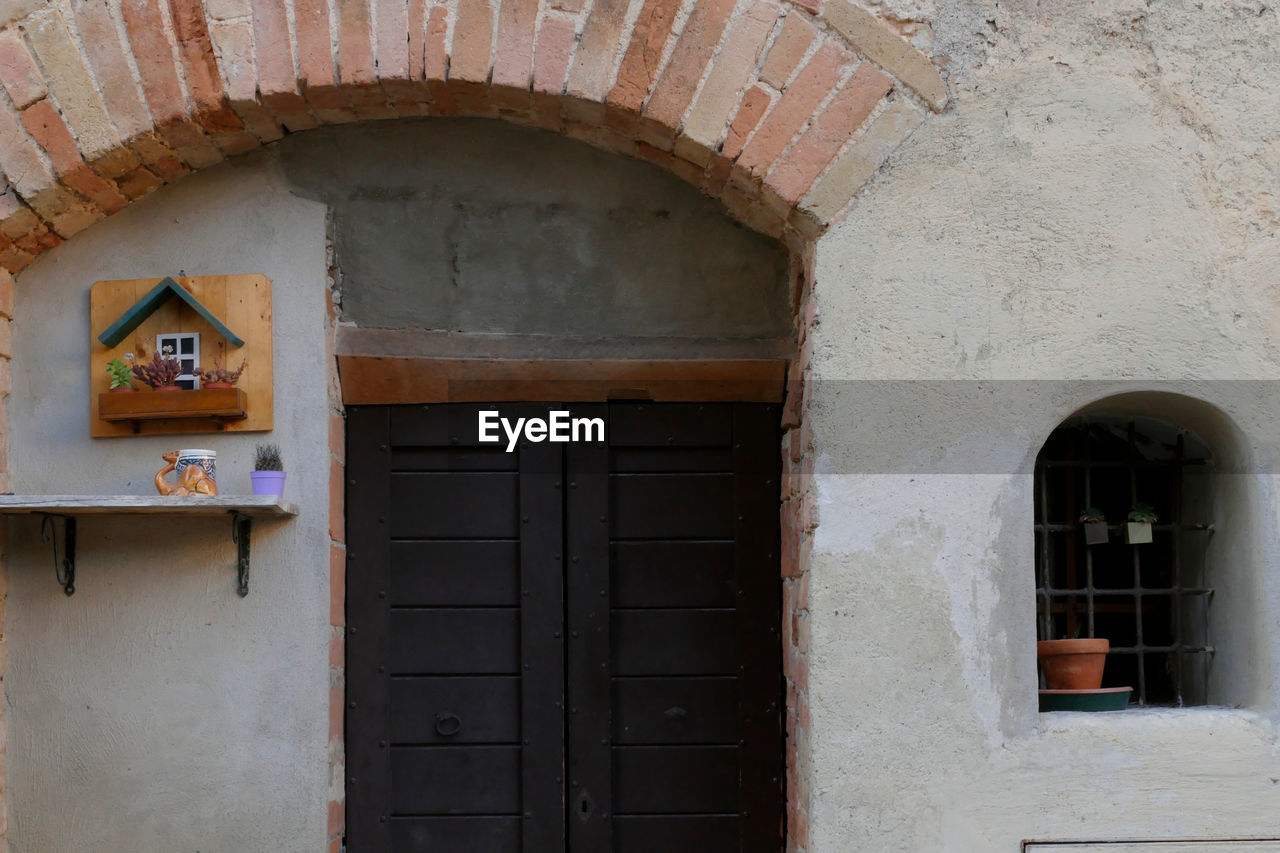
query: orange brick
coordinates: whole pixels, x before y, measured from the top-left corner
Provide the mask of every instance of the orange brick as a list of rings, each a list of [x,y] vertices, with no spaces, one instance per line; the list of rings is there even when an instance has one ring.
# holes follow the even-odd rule
[[[0,272],[0,317],[11,319],[13,316],[13,282],[12,277],[8,273]]]
[[[756,127],[772,102],[772,97],[764,88],[757,85],[746,92],[736,115],[731,123],[721,152],[725,158],[732,160],[738,156],[750,135]]]
[[[107,3],[79,3],[75,5],[74,18],[85,57],[95,72],[107,111],[122,139],[130,139],[151,129],[151,117],[138,92],[138,87],[126,56],[126,47],[121,42]]]
[[[60,175],[85,164],[74,138],[56,109],[49,100],[41,100],[22,112],[21,119],[23,125],[31,136],[45,151],[49,156],[55,171]]]
[[[186,115],[186,103],[172,57],[170,42],[166,34],[157,0],[131,0],[122,5],[124,22],[140,76],[143,90],[154,121],[160,126]]]
[[[376,0],[377,39],[376,44],[377,55],[376,60],[378,77],[385,80],[403,80],[408,78],[409,72],[408,45],[408,5],[406,0]]]
[[[808,123],[818,106],[834,88],[853,57],[847,50],[829,42],[807,63],[776,105],[739,157],[738,163],[755,175],[762,176],[766,174],[792,140]]]
[[[575,38],[574,25],[573,20],[557,17],[545,17],[539,30],[534,63],[533,82],[533,91],[557,95],[562,94]]]
[[[631,33],[631,38],[618,73],[617,82],[607,98],[609,103],[638,112],[648,97],[660,70],[665,47],[681,4],[678,0],[646,0]]]
[[[784,89],[796,67],[805,55],[817,34],[816,28],[801,14],[792,13],[786,17],[782,29],[769,51],[759,76],[760,80],[772,86],[780,91]]]
[[[372,83],[375,79],[375,72],[369,4],[367,0],[336,0],[339,27],[337,44],[339,80],[343,83]]]
[[[424,79],[425,39],[425,29],[427,16],[426,9],[426,0],[409,0],[409,6],[407,15],[408,37],[407,49],[408,51],[407,64],[408,79],[417,81]]]
[[[335,838],[339,837],[343,834],[345,826],[345,807],[343,801],[330,801],[328,804],[328,834],[330,838]]]
[[[734,7],[732,0],[699,0],[677,42],[668,65],[663,72],[652,97],[645,108],[645,115],[671,127],[678,126],[694,95],[699,82],[719,43]]]
[[[534,48],[534,36],[539,6],[538,0],[502,0],[499,10],[496,54],[493,67],[492,82],[495,86],[510,86],[526,90],[531,82]]]
[[[485,83],[489,75],[493,21],[491,9],[488,0],[459,0],[449,65],[449,79],[475,83]]]
[[[327,0],[295,0],[295,19],[299,72],[300,80],[313,87],[333,85],[336,81],[331,42],[329,8]]]
[[[628,4],[626,0],[596,0],[586,20],[568,79],[567,91],[578,97],[597,102],[603,99],[606,93],[613,64],[620,42],[624,42],[623,31]]]
[[[343,466],[334,462],[330,466],[329,526],[330,538],[336,541],[344,541],[345,518],[344,513],[345,485]]]
[[[201,120],[201,124],[215,132],[240,130],[243,126],[228,107],[214,50],[201,0],[168,0],[174,32],[184,68],[186,87],[194,102],[197,113],[204,114],[209,118]]]
[[[808,130],[796,143],[769,176],[767,184],[786,204],[793,205],[801,198],[846,142],[863,123],[878,103],[892,89],[892,81],[869,62],[864,62]]]
[[[45,82],[30,52],[18,31],[14,30],[7,30],[0,34],[0,78],[15,107],[22,109],[47,94]]]
[[[330,611],[330,624],[337,626],[345,625],[345,596],[346,548],[337,544],[330,544],[330,590],[331,594]]]

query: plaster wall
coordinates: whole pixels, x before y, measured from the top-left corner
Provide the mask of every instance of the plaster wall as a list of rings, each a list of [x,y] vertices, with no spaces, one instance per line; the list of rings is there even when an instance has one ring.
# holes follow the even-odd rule
[[[289,470],[288,497],[300,506],[300,516],[288,522],[254,523],[249,596],[238,598],[229,520],[82,519],[79,525],[77,593],[68,599],[53,579],[50,547],[40,543],[35,519],[11,521],[8,702],[10,849],[14,851],[163,850],[238,851],[314,851],[324,849],[330,784],[328,751],[329,683],[328,405],[322,365],[325,359],[326,215],[323,205],[291,195],[271,166],[225,166],[167,188],[42,257],[21,277],[16,297],[29,321],[15,330],[15,351],[22,353],[13,377],[11,431],[14,491],[28,493],[150,494],[162,452],[181,445],[216,449],[221,492],[247,493],[254,444],[267,438],[280,444]],[[191,275],[260,272],[273,280],[275,427],[274,433],[91,440],[88,436],[88,287],[94,280],[172,274],[181,270]]]
[[[810,564],[811,851],[1017,851],[1021,840],[1280,836],[1280,755],[1276,733],[1280,555],[1276,547],[1277,357],[1277,207],[1280,26],[1274,9],[1257,3],[951,4],[932,6],[929,37],[950,77],[952,105],[909,137],[817,248],[811,398],[818,510]],[[1214,484],[1216,535],[1209,580],[1217,585],[1213,707],[1042,716],[1036,712],[1032,463],[1048,432],[1070,414],[1118,392],[1163,389],[1210,403],[1199,410],[1170,404],[1169,415],[1198,418],[1224,465]]]

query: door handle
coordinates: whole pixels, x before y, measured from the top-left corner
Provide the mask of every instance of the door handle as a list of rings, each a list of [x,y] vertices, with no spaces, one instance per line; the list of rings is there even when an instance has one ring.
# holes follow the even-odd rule
[[[462,725],[460,717],[448,711],[443,711],[436,714],[435,721],[435,729],[438,735],[445,737],[452,737],[460,732]]]

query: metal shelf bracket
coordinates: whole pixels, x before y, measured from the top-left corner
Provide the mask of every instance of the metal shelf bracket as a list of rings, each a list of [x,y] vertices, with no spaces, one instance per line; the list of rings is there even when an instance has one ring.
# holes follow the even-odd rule
[[[250,555],[251,518],[235,511],[232,515],[232,538],[237,546],[237,559],[238,595],[243,598],[247,596],[249,591]]]
[[[63,558],[59,562],[54,515],[43,514],[41,525],[41,541],[52,545],[56,581],[63,587],[64,594],[69,597],[75,593],[76,549],[76,518],[72,516],[63,516]]]

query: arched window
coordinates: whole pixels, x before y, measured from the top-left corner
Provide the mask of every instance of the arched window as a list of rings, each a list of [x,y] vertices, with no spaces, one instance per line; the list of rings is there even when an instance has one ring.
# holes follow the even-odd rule
[[[1204,705],[1211,657],[1209,609],[1213,597],[1206,557],[1214,530],[1207,476],[1213,459],[1209,446],[1195,432],[1154,417],[1093,414],[1074,416],[1055,429],[1040,451],[1035,468],[1035,508],[1037,619],[1039,638],[1105,637],[1111,644],[1103,687],[1133,686],[1133,701],[1148,705]],[[1130,516],[1142,517],[1146,508],[1156,517],[1148,529],[1128,526]]]

